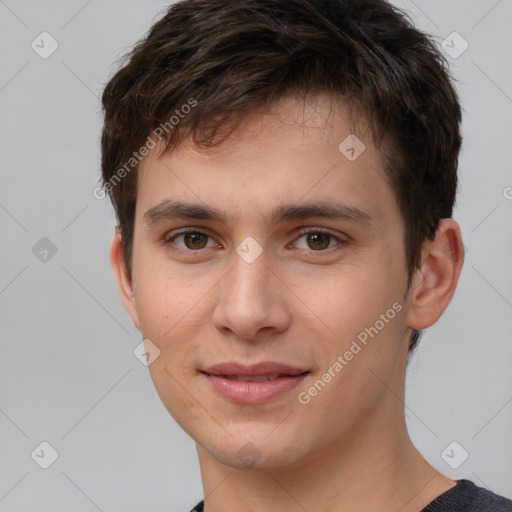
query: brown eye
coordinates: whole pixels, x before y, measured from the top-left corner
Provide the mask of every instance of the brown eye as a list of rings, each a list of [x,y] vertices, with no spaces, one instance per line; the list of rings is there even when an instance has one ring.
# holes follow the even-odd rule
[[[332,236],[326,233],[316,232],[318,233],[311,233],[307,234],[307,243],[310,248],[314,250],[321,250],[325,249],[329,246]]]
[[[343,238],[322,230],[320,229],[304,228],[299,234],[300,236],[294,241],[294,247],[312,254],[316,252],[320,256],[325,253],[331,253],[337,250],[341,250],[347,243]]]
[[[198,252],[204,249],[209,249],[216,246],[215,242],[211,236],[203,232],[191,230],[186,230],[173,234],[175,235],[170,234],[166,235],[163,240],[165,246],[173,250],[180,252],[187,252],[190,254],[193,252]]]
[[[192,250],[197,249],[201,249],[205,247],[207,243],[209,237],[201,233],[192,232],[188,233],[182,234],[184,243],[187,248]]]

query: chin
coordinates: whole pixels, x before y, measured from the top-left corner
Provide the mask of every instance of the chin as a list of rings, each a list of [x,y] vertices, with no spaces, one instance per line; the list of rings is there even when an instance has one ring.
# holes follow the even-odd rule
[[[283,469],[289,466],[294,466],[301,455],[297,450],[297,445],[301,446],[301,443],[291,441],[289,436],[275,436],[274,439],[269,439],[268,429],[261,433],[250,433],[246,431],[241,438],[225,436],[220,444],[212,445],[210,436],[207,443],[201,445],[214,459],[228,467],[241,470],[248,469],[270,470],[275,469]],[[290,444],[284,442],[284,439],[288,439]]]

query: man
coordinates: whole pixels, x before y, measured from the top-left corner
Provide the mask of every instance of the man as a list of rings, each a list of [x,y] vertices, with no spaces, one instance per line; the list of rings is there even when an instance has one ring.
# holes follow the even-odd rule
[[[243,0],[238,2],[185,0],[170,7],[107,85],[103,97],[105,123],[102,139],[102,181],[114,204],[118,223],[110,254],[124,306],[143,335],[151,376],[164,405],[182,428],[196,441],[205,497],[193,510],[209,512],[246,511],[504,511],[512,502],[464,480],[454,481],[428,464],[409,439],[404,418],[404,383],[408,357],[424,329],[437,322],[453,297],[464,259],[460,227],[451,217],[456,194],[461,108],[445,64],[434,44],[399,11],[382,0]]]

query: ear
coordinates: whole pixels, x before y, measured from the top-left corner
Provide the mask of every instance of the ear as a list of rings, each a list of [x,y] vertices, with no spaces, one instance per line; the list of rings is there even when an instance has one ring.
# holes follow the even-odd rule
[[[135,300],[132,283],[124,261],[124,254],[122,242],[121,230],[117,227],[111,244],[110,255],[110,259],[113,270],[116,277],[122,302],[126,310],[132,319],[135,326],[140,330],[140,323]]]
[[[442,219],[436,232],[435,239],[426,243],[423,249],[421,268],[416,270],[409,294],[409,309],[407,315],[407,326],[413,329],[421,330],[433,325],[441,316],[449,304],[455,292],[464,260],[464,250],[460,228],[457,222],[452,219]]]

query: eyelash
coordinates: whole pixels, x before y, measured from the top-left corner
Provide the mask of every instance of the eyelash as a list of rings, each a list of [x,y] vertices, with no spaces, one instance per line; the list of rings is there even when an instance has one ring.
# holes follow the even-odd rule
[[[295,242],[305,235],[312,234],[325,234],[329,236],[337,242],[336,246],[325,249],[314,250],[312,249],[299,249],[302,251],[306,251],[309,253],[318,254],[318,256],[329,254],[340,249],[340,247],[346,244],[347,242],[341,238],[322,228],[302,228],[299,232],[297,238],[294,239]],[[163,238],[163,245],[168,246],[173,245],[172,250],[179,253],[189,255],[196,254],[197,256],[201,256],[201,252],[212,248],[199,249],[195,250],[191,249],[184,249],[178,246],[174,242],[174,240],[179,237],[190,233],[202,235],[213,238],[211,235],[195,228],[190,228],[188,229],[184,229],[170,236],[168,235]]]

